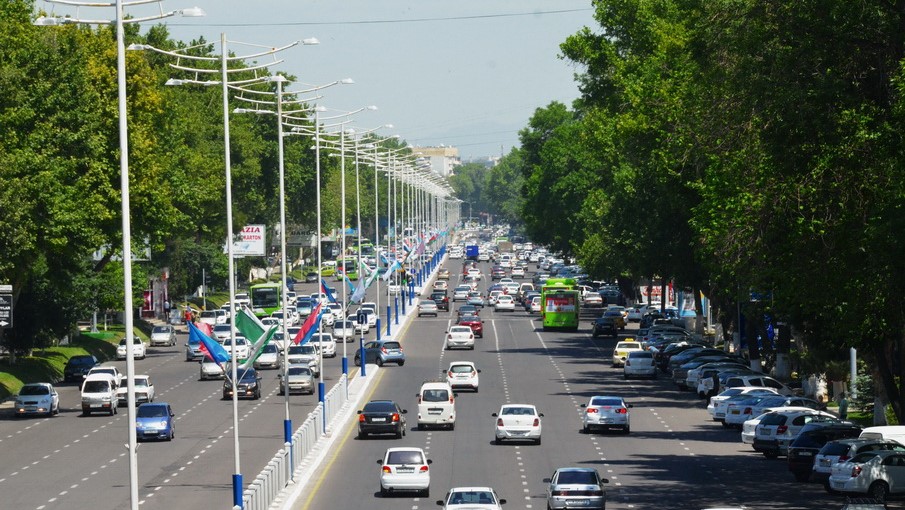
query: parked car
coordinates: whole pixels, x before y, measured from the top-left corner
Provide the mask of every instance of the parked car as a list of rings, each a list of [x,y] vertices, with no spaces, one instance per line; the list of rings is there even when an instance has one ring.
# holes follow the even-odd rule
[[[905,453],[905,446],[895,440],[883,439],[872,439],[860,437],[848,439],[840,439],[829,441],[815,454],[811,477],[811,481],[822,482],[827,491],[831,491],[828,480],[832,472],[832,468],[836,463],[845,462],[859,454],[874,451],[896,451]]]
[[[278,374],[279,382],[279,394],[283,395],[288,391],[290,394],[295,393],[313,394],[315,390],[315,377],[310,368],[306,365],[289,365],[286,369],[286,375],[282,373]]]
[[[495,444],[499,445],[504,440],[531,440],[537,445],[541,444],[543,414],[538,412],[535,406],[530,404],[503,404],[499,411],[491,415],[496,418],[494,440]]]
[[[581,414],[582,432],[589,433],[596,429],[608,429],[617,428],[626,434],[630,433],[630,416],[629,409],[633,406],[626,403],[622,397],[614,396],[595,396],[590,398],[589,402],[580,406],[585,410]]]
[[[628,379],[631,377],[643,377],[656,378],[658,371],[653,359],[653,354],[648,351],[638,350],[640,351],[630,351],[623,365],[623,371],[624,379]]]
[[[401,345],[397,340],[381,340],[379,341],[370,341],[365,343],[363,347],[365,363],[373,363],[382,367],[385,363],[397,363],[401,368],[405,363],[405,355]],[[356,366],[362,365],[362,349],[356,351],[354,362]]]
[[[546,491],[547,508],[551,510],[559,510],[575,508],[590,508],[602,510],[606,508],[606,493],[604,485],[608,483],[607,479],[601,478],[596,469],[587,467],[566,467],[557,469],[550,478],[543,481],[548,484]]]
[[[468,361],[456,361],[451,362],[446,372],[447,376],[447,382],[453,389],[460,388],[467,388],[477,393],[479,390],[479,374],[481,370],[476,368],[475,363]]]
[[[60,403],[58,393],[51,383],[29,383],[22,386],[18,394],[15,398],[14,409],[14,416],[39,415],[53,416],[59,414],[60,410]]]
[[[499,498],[494,490],[489,487],[456,487],[449,490],[443,500],[436,501],[438,505],[443,507],[443,510],[502,510],[502,505],[506,503],[506,499]]]
[[[724,403],[725,400],[738,395],[751,395],[770,396],[777,395],[775,390],[759,387],[737,387],[735,388],[730,388],[710,398],[707,410],[714,421],[722,421],[725,419],[726,409],[729,403]]]
[[[807,408],[785,408],[769,413],[761,419],[755,430],[755,435],[753,445],[755,450],[761,452],[768,458],[774,458],[780,455],[786,455],[788,446],[797,436],[803,427],[809,423],[818,422],[842,423],[835,415],[828,413]]]
[[[744,422],[752,417],[757,416],[775,408],[786,407],[805,407],[817,410],[825,410],[825,406],[815,400],[804,397],[788,397],[780,395],[761,395],[754,397],[749,401],[732,402],[727,405],[725,417],[723,422],[726,427],[736,426],[740,428]]]
[[[815,457],[827,442],[840,439],[855,438],[861,433],[861,427],[850,423],[833,424],[817,422],[805,426],[787,448],[787,462],[788,468],[797,482],[808,482],[814,469]]]
[[[890,450],[884,451],[876,450],[858,454],[848,461],[838,463],[833,466],[829,480],[829,487],[835,491],[848,494],[863,494],[883,503],[890,494],[901,494],[905,492],[905,452]]]
[[[175,414],[168,403],[161,402],[159,403],[144,403],[138,406],[135,417],[137,438],[139,441],[151,439],[161,439],[169,441],[175,438],[175,427],[174,420]]]
[[[176,346],[176,336],[175,329],[170,325],[163,325],[161,326],[155,326],[152,330],[150,337],[150,346],[154,347],[161,346]]]
[[[619,341],[614,348],[612,356],[612,367],[620,367],[624,364],[626,359],[630,352],[637,351],[643,351],[641,343],[634,341]]]
[[[394,434],[398,440],[406,435],[406,424],[405,415],[408,411],[403,409],[395,402],[391,400],[371,400],[358,412],[358,438],[362,439],[371,434]]]
[[[763,375],[749,375],[743,374],[729,377],[726,382],[725,387],[729,388],[742,386],[746,387],[753,386],[760,386],[774,390],[779,394],[789,396],[793,394],[793,390],[786,385],[770,377]]]

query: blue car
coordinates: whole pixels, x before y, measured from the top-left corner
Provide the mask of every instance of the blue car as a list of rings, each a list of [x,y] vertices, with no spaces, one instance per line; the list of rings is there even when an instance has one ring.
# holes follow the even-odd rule
[[[169,441],[175,438],[174,418],[174,414],[169,404],[160,402],[153,403],[145,403],[138,406],[136,414],[136,421],[137,437],[138,441],[150,439],[163,439]]]
[[[380,341],[371,341],[364,344],[365,359],[365,363],[372,363],[381,366],[385,363],[396,363],[400,366],[403,366],[405,362],[405,355],[399,342],[394,340],[382,340]],[[360,349],[355,353],[354,362],[356,366],[361,366],[362,350]]]

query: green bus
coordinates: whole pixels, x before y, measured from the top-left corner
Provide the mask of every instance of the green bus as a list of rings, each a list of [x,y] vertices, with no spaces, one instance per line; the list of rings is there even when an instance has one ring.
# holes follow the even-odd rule
[[[269,316],[274,312],[282,309],[282,295],[280,283],[262,283],[249,286],[250,303],[250,307],[258,318]]]
[[[348,278],[353,281],[358,280],[359,276],[358,260],[357,257],[348,256],[346,257],[339,257],[336,261],[336,269],[334,274],[336,281],[344,281],[343,275],[345,273]]]
[[[576,331],[579,325],[580,305],[579,292],[576,287],[576,281],[571,278],[550,278],[544,284],[541,292],[541,312],[544,330],[559,329]]]

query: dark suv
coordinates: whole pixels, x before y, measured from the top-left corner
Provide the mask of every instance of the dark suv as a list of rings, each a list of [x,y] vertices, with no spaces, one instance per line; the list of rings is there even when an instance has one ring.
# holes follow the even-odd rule
[[[601,317],[592,322],[592,337],[596,338],[602,335],[610,336],[614,338],[618,336],[618,328],[613,318],[611,317]]]
[[[77,355],[71,357],[67,362],[64,369],[64,382],[80,382],[85,376],[89,370],[98,364],[98,360],[92,355]]]
[[[432,300],[436,302],[438,310],[449,311],[449,297],[445,291],[433,291],[430,297],[431,301]]]
[[[858,437],[862,429],[858,425],[844,423],[840,424],[820,423],[811,423],[802,428],[797,437],[789,446],[787,456],[788,468],[798,482],[806,482],[810,480],[813,469],[815,456],[830,441]]]

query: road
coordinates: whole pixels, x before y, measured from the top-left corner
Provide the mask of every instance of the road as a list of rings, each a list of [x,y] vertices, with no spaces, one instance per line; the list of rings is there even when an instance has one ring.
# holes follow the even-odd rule
[[[341,431],[335,452],[309,483],[294,510],[373,509],[423,509],[432,507],[453,486],[490,485],[506,500],[508,510],[546,508],[544,479],[561,466],[593,466],[609,480],[608,509],[649,508],[694,509],[740,504],[750,509],[792,509],[841,508],[842,497],[827,495],[820,485],[794,483],[783,458],[769,461],[740,442],[738,431],[728,431],[709,419],[703,404],[689,393],[679,392],[665,379],[624,381],[621,370],[609,366],[614,339],[591,339],[587,319],[579,332],[543,332],[538,319],[521,311],[496,313],[489,308],[482,312],[486,335],[474,351],[442,351],[443,333],[452,321],[458,302],[450,313],[441,313],[441,317],[416,319],[408,328],[403,342],[408,357],[405,367],[385,366],[367,399],[392,399],[408,410],[408,434],[400,441],[387,436],[357,440],[354,419]],[[435,377],[453,360],[474,361],[480,369],[480,393],[459,392],[456,402],[458,420],[454,430],[416,431],[417,408],[415,396],[422,381]],[[419,498],[405,493],[382,499],[379,494],[379,465],[386,447],[413,446],[424,448],[432,460],[430,498]],[[580,434],[579,429],[580,404],[597,394],[620,394],[633,404],[631,433]],[[542,444],[493,443],[493,414],[503,403],[533,403],[544,413]],[[448,265],[457,270],[455,260]]]
[[[50,418],[14,418],[10,409],[0,414],[0,491],[3,495],[0,507],[37,510],[90,508],[99,510],[129,508],[129,465],[125,446],[128,442],[126,407],[122,407],[116,416],[96,415],[81,417],[79,387],[74,384],[58,385],[62,409],[60,416]],[[184,346],[187,336],[181,333],[176,348],[151,348],[146,360],[136,360],[136,374],[148,374],[155,386],[158,402],[169,402],[176,413],[176,439],[171,442],[139,442],[139,494],[142,508],[152,509],[195,508],[228,508],[232,506],[231,477],[235,470],[231,401],[221,400],[222,380],[199,381],[198,362],[185,362]],[[278,395],[277,370],[264,370],[261,400],[239,400],[240,462],[246,486],[283,445],[283,421],[285,414],[285,397]],[[299,427],[317,403],[316,395],[291,395],[290,412],[294,428]],[[341,376],[342,345],[337,345],[337,358],[325,360],[324,377],[328,391]],[[298,284],[296,292],[309,294],[317,291],[316,284]],[[351,370],[355,368],[351,361],[356,343],[347,344]],[[125,373],[125,362],[111,362]],[[373,329],[367,338],[375,337]]]

